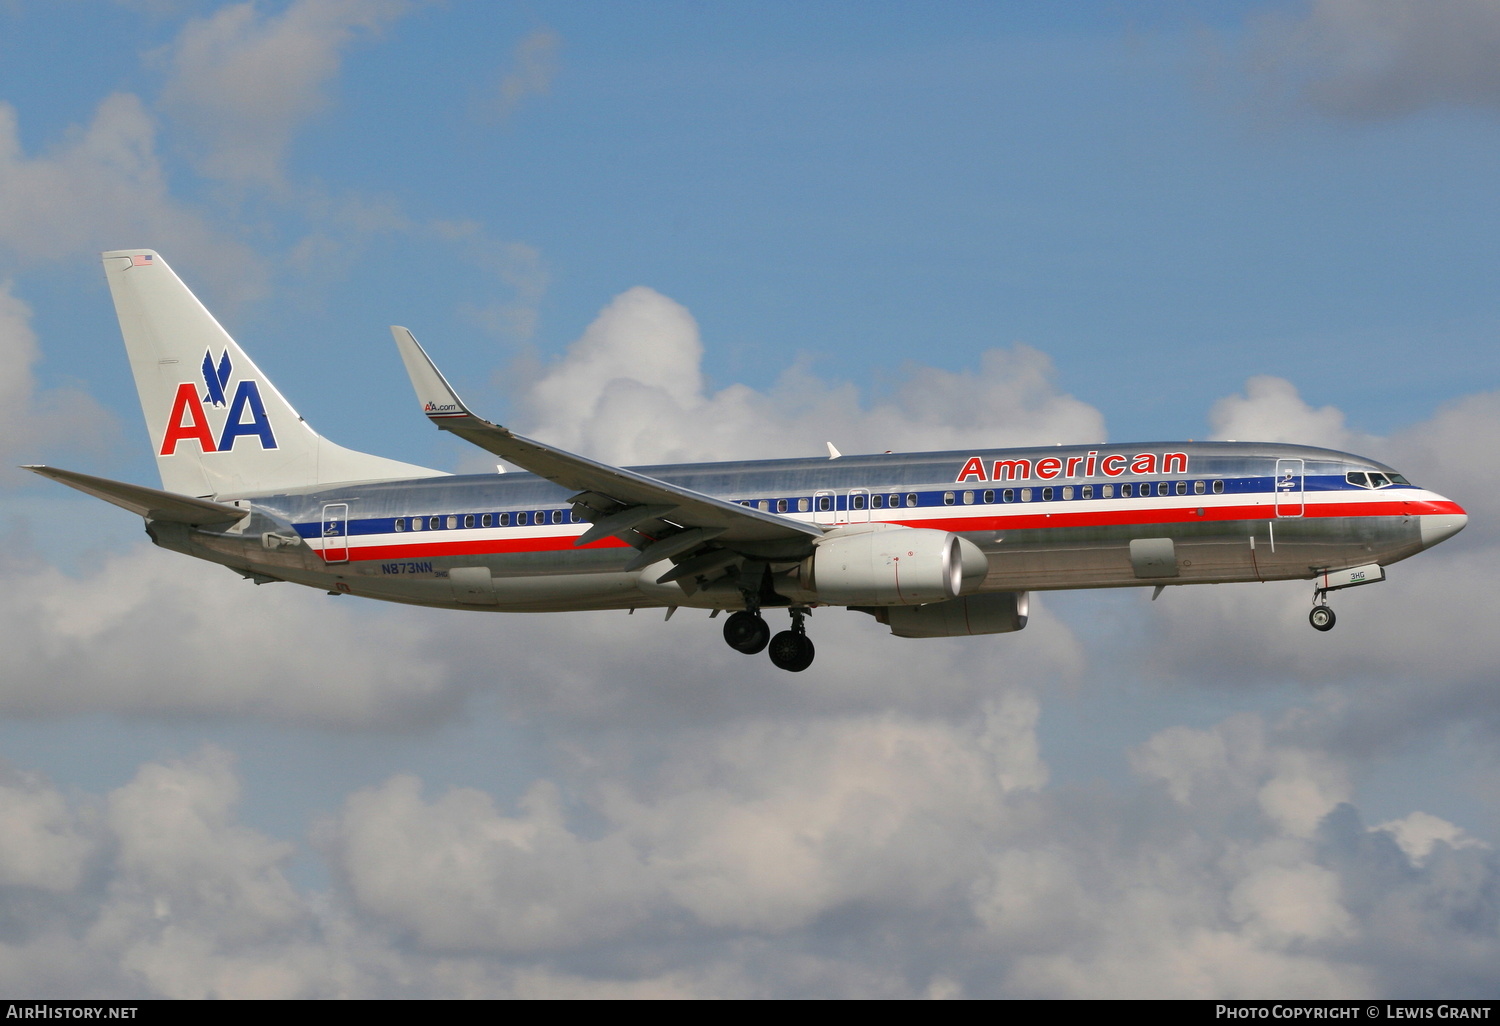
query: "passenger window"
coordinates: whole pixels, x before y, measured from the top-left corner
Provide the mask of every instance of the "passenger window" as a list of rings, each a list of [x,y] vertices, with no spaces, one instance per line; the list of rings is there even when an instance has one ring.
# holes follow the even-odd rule
[[[823,495],[817,497],[818,501],[818,509],[822,512],[832,511],[832,500],[830,496]]]
[[[464,520],[464,528],[471,528],[475,527],[475,517],[472,515],[465,515]]]
[[[1216,494],[1223,494],[1225,487],[1223,480],[1215,480],[1213,483],[1213,492]]]
[[[955,503],[955,492],[949,491],[944,493],[944,504],[950,506]]]
[[[499,515],[499,523],[501,527],[510,526],[511,520],[511,514],[507,513],[503,513]]]
[[[797,500],[798,504],[798,512],[808,512],[810,509],[810,499],[806,498],[800,498]]]
[[[423,530],[425,523],[424,519],[420,517],[414,517],[411,521],[411,529],[414,531],[419,531]]]
[[[1075,490],[1073,486],[1064,486],[1062,489],[1062,498],[1065,500],[1070,500],[1074,498]]]
[[[1086,485],[1081,487],[1081,497],[1084,499],[1092,499],[1094,494],[1094,489],[1092,485]]]
[[[515,517],[515,521],[518,526],[524,526],[528,524],[529,520],[529,515],[525,512],[518,512]]]
[[[1042,488],[1042,501],[1052,501],[1054,494],[1054,489],[1050,486]]]
[[[1158,486],[1157,494],[1161,496],[1165,496],[1170,494],[1170,482],[1160,482]]]
[[[487,528],[493,526],[493,514],[487,513],[482,515],[481,520],[481,526]]]
[[[758,502],[757,506],[760,511],[766,512],[770,512],[770,505],[768,500],[762,500]]]
[[[561,524],[563,521],[563,512],[560,510],[556,510],[552,512],[551,520],[553,524]]]
[[[582,521],[576,509],[569,510],[569,521],[572,523],[578,523]]]
[[[962,500],[964,504],[974,504],[975,494],[973,491],[964,491],[962,495]]]
[[[1022,502],[1028,502],[1032,501],[1033,495],[1033,490],[1030,488],[1023,488],[1020,493]]]
[[[787,513],[789,508],[788,504],[788,500],[784,499],[778,499],[776,502],[776,513]]]
[[[906,497],[906,505],[909,507],[914,507],[918,506],[918,497],[916,493],[908,493]]]
[[[405,521],[401,518],[396,518],[394,522],[394,530],[397,532],[405,532]]]
[[[1178,481],[1175,488],[1176,494],[1181,495],[1187,494],[1187,482],[1183,481]]]
[[[1114,494],[1114,485],[1110,484],[1105,484],[1101,486],[1101,494],[1103,498],[1112,498]]]
[[[441,527],[442,518],[438,516],[431,516],[429,523],[429,527],[435,530]]]
[[[983,494],[983,502],[986,504],[991,504],[995,502],[995,492],[992,490],[986,490]]]
[[[864,494],[856,493],[850,496],[851,509],[862,510],[866,508],[866,497]]]
[[[884,502],[885,496],[880,494],[871,496],[871,506],[875,509],[880,509],[884,508]]]
[[[1123,483],[1120,488],[1121,496],[1124,497],[1131,497],[1133,492],[1133,485],[1130,483]]]
[[[1206,485],[1204,481],[1194,481],[1193,488],[1195,494],[1204,494],[1206,491]]]
[[[1010,503],[1015,501],[1015,489],[1005,489],[1002,493],[1002,498],[1005,503]]]

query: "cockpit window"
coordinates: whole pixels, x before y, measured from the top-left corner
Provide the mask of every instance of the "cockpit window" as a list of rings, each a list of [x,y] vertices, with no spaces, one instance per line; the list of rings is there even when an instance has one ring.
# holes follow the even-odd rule
[[[1411,487],[1410,482],[1402,475],[1393,473],[1389,474],[1378,472],[1347,472],[1346,477],[1347,482],[1358,487],[1376,489],[1383,488],[1395,485]]]

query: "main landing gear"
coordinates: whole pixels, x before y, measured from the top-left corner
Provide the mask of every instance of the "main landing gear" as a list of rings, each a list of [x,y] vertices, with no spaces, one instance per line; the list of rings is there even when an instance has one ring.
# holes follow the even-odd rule
[[[765,649],[771,637],[771,630],[758,612],[745,610],[733,613],[725,622],[723,633],[726,643],[736,650],[745,654],[757,654]]]
[[[734,612],[726,621],[723,630],[725,640],[733,648],[745,654],[756,654],[769,647],[770,659],[778,668],[792,672],[799,672],[809,667],[814,660],[815,650],[811,639],[807,637],[804,622],[808,610],[801,608],[791,608],[792,624],[790,629],[776,634],[774,638],[758,609]]]

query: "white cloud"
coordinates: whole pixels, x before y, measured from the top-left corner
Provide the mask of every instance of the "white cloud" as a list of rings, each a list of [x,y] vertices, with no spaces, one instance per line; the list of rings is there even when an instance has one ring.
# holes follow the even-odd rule
[[[29,266],[48,261],[94,259],[101,250],[146,246],[183,255],[183,259],[205,269],[227,299],[240,300],[260,292],[265,273],[248,249],[214,231],[203,215],[173,197],[156,150],[156,124],[138,98],[129,94],[114,94],[100,103],[93,121],[44,154],[27,155],[20,142],[17,113],[11,105],[0,102],[0,244],[12,264]]]
[[[412,932],[424,948],[524,953],[583,944],[616,936],[639,923],[653,903],[655,884],[629,842],[616,832],[590,842],[567,829],[555,786],[538,783],[520,800],[521,815],[501,815],[488,795],[470,788],[455,789],[431,804],[423,800],[418,779],[401,775],[381,786],[352,795],[335,827],[330,828],[342,876],[355,901],[365,910]]]
[[[10,466],[16,462],[43,462],[44,455],[73,447],[99,449],[102,439],[109,437],[112,418],[92,397],[76,389],[38,390],[31,370],[41,355],[31,323],[31,309],[15,295],[10,282],[0,282],[0,465],[0,482],[17,483],[24,475]]]
[[[518,43],[513,53],[512,65],[501,80],[493,101],[493,111],[502,119],[510,117],[528,96],[547,94],[557,70],[558,54],[563,40],[557,32],[548,28],[540,28],[530,33]]]
[[[1102,416],[1093,408],[1055,389],[1050,359],[1025,345],[985,353],[978,371],[957,373],[913,365],[893,398],[866,405],[852,385],[822,382],[798,365],[786,371],[768,394],[735,384],[710,394],[701,371],[703,346],[696,321],[683,306],[648,288],[638,286],[613,299],[559,362],[547,369],[526,394],[529,431],[554,443],[614,463],[817,455],[827,439],[846,453],[939,450],[971,445],[1026,445],[1099,440],[1105,436]]]
[[[1339,769],[1251,715],[1196,733],[1217,743],[1193,745],[1180,729],[1152,739],[1137,754],[1138,778],[1080,788],[1049,785],[1036,748],[1037,699],[1016,691],[957,721],[892,715],[755,721],[657,737],[665,760],[645,770],[631,769],[632,754],[603,752],[604,766],[571,794],[546,779],[531,786],[508,813],[490,793],[457,787],[429,799],[408,774],[353,793],[315,839],[340,885],[325,895],[293,887],[282,869],[297,848],[238,822],[239,783],[228,753],[208,747],[188,759],[145,763],[130,782],[104,797],[66,797],[40,779],[9,775],[0,782],[0,908],[24,908],[24,927],[0,937],[0,984],[10,993],[90,994],[183,997],[891,995],[1245,997],[1272,992],[1286,996],[1485,995],[1500,942],[1489,896],[1500,879],[1500,860],[1432,817],[1409,815],[1400,829],[1421,838],[1422,856],[1398,848],[1393,824],[1366,829],[1348,804],[1336,805],[1308,832],[1303,818],[1267,810],[1266,784],[1324,793]]]
[[[1455,824],[1419,810],[1405,817],[1379,825],[1375,829],[1390,832],[1402,850],[1413,862],[1422,863],[1432,855],[1438,843],[1453,848],[1480,848],[1488,847]]]
[[[324,89],[339,69],[342,49],[361,34],[378,31],[410,9],[406,0],[296,0],[278,13],[266,14],[253,3],[232,4],[188,23],[175,42],[161,54],[173,75],[162,92],[162,106],[201,140],[196,152],[199,169],[208,176],[233,183],[279,186],[282,182],[286,152],[297,129],[330,103]]]
[[[72,578],[50,567],[13,569],[6,574],[0,596],[3,645],[11,653],[0,695],[0,710],[10,715],[52,715],[106,711],[121,713],[216,713],[280,721],[363,727],[427,722],[452,710],[466,690],[449,676],[444,659],[426,651],[428,630],[410,611],[331,608],[332,598],[286,585],[252,586],[224,569],[141,547],[123,555],[108,556],[84,578]],[[100,516],[117,515],[101,507]]]
[[[1214,438],[1247,442],[1285,442],[1320,446],[1347,451],[1357,447],[1361,439],[1346,428],[1343,412],[1331,406],[1314,409],[1303,400],[1293,383],[1281,378],[1261,374],[1247,380],[1244,394],[1221,398],[1210,410],[1209,418]]]
[[[92,854],[92,842],[61,795],[36,776],[6,771],[0,775],[0,887],[28,887],[51,891],[67,891],[79,886],[86,861]]]
[[[1314,0],[1304,18],[1274,17],[1262,20],[1252,51],[1258,69],[1295,90],[1313,107],[1335,115],[1365,118],[1401,116],[1432,106],[1447,105],[1500,109],[1500,66],[1494,58],[1500,43],[1500,7],[1491,0]]]
[[[26,789],[30,805],[43,809],[58,865],[41,879],[0,881],[0,903],[13,907],[27,884],[65,892],[30,901],[24,929],[10,932],[0,946],[0,985],[9,993],[128,997],[133,995],[183,998],[320,996],[336,986],[327,952],[310,943],[315,926],[310,904],[286,881],[279,868],[294,848],[239,825],[232,816],[239,788],[226,752],[206,748],[189,760],[142,765],[135,779],[105,798],[74,804],[48,785],[32,781]],[[18,853],[33,847],[35,831],[22,831],[0,835],[0,865],[13,865]],[[80,848],[92,871],[79,875]]]

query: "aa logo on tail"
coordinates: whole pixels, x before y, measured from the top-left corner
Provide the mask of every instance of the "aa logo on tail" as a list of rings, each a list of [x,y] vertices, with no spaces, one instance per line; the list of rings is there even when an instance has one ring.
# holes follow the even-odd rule
[[[232,361],[226,348],[216,366],[210,351],[206,351],[202,366],[205,393],[200,399],[198,382],[182,382],[177,387],[159,455],[174,455],[180,441],[195,441],[204,453],[230,451],[241,436],[257,436],[263,449],[277,449],[277,443],[256,381],[248,378],[238,382],[231,398],[226,398],[233,371]],[[228,407],[217,440],[210,425],[205,403],[217,409]]]

